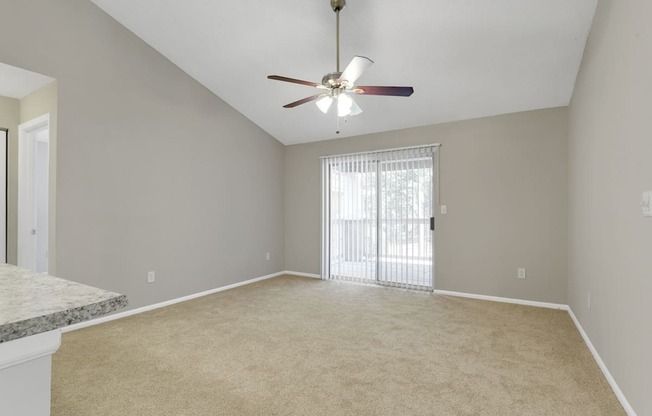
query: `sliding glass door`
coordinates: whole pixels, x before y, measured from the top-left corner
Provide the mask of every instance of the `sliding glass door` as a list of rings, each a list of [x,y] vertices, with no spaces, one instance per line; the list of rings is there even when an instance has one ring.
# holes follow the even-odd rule
[[[380,162],[379,203],[380,208],[379,251],[379,264],[378,283],[386,285],[414,288],[432,288],[433,278],[433,233],[431,229],[431,222],[433,202],[432,182],[433,174],[433,156],[414,157],[409,154],[404,155],[400,153]]]
[[[378,182],[377,161],[359,155],[354,158],[341,158],[330,165],[330,205],[328,210],[330,219],[328,223],[329,233],[331,237],[328,243],[330,247],[330,257],[329,262],[330,278],[363,282],[368,283],[376,281],[377,275],[378,235],[378,213],[377,194]]]
[[[328,157],[322,159],[322,218],[322,277],[329,279],[346,280],[416,289],[431,290],[433,286],[434,265],[433,258],[433,239],[434,235],[433,200],[434,157],[437,147],[428,146],[398,150]]]

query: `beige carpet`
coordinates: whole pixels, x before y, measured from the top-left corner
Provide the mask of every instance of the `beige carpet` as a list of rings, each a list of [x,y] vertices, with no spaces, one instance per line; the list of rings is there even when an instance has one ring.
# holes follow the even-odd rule
[[[53,416],[142,415],[596,415],[618,415],[625,414],[566,312],[404,291],[285,276],[63,335],[62,347],[53,357]]]

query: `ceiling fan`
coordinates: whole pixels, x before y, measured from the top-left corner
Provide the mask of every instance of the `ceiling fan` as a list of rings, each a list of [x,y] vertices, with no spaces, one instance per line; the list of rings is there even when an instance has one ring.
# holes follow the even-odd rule
[[[363,111],[352,98],[351,94],[370,95],[397,96],[409,97],[413,92],[413,87],[391,86],[356,86],[355,83],[367,68],[374,62],[365,56],[355,56],[342,73],[340,69],[339,25],[339,12],[346,6],[346,0],[330,0],[331,7],[336,14],[336,72],[327,73],[322,79],[321,84],[277,75],[269,75],[268,79],[294,83],[314,87],[325,91],[282,106],[286,108],[292,108],[316,100],[316,104],[322,112],[327,113],[333,102],[337,101],[337,113],[340,118],[349,115],[354,116],[359,114]]]

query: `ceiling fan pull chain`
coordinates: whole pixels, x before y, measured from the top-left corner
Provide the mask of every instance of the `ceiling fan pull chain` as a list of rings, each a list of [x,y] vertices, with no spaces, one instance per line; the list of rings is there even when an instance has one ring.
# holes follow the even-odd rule
[[[336,134],[340,134],[339,124],[339,120],[340,118],[337,114],[337,112],[335,112],[336,118]]]

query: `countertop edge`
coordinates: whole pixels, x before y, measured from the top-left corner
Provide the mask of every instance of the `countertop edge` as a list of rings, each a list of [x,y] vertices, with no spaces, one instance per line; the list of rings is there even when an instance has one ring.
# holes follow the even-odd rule
[[[109,314],[127,306],[129,302],[125,294],[117,294],[117,296],[97,302],[82,306],[57,312],[50,314],[26,319],[22,321],[14,322],[0,326],[0,343],[7,342],[56,329],[70,325],[86,321]]]

